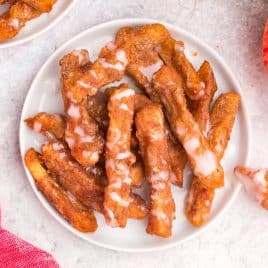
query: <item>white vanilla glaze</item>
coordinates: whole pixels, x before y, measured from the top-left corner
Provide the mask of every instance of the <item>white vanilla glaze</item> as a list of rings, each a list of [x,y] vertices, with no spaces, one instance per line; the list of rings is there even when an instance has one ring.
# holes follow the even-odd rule
[[[184,52],[185,49],[183,45],[180,45],[176,44],[175,46],[175,50],[178,52]]]
[[[153,209],[150,211],[151,215],[156,217],[160,220],[164,221],[166,225],[167,224],[170,224],[170,219],[168,217],[163,211],[155,209]]]
[[[114,215],[113,211],[109,209],[105,202],[104,201],[104,206],[103,204],[104,210],[107,214],[109,218],[108,225],[112,227],[118,227],[119,225]]]
[[[117,153],[116,155],[116,159],[121,160],[123,160],[129,158],[131,156],[131,152],[129,151],[124,151],[126,152]]]
[[[167,181],[169,178],[169,173],[166,171],[161,171],[152,175],[148,178],[148,181],[153,184],[158,181]]]
[[[116,54],[116,57],[117,61],[121,62],[123,65],[125,69],[126,65],[127,67],[128,61],[125,51],[121,49],[119,49]]]
[[[10,26],[15,29],[17,30],[19,28],[20,24],[19,20],[15,18],[11,20],[9,24],[9,26]]]
[[[80,116],[80,111],[79,106],[77,106],[73,104],[71,104],[68,109],[67,112],[68,115],[73,118],[78,119]]]
[[[188,140],[184,143],[184,147],[187,152],[191,155],[194,154],[197,149],[198,147],[199,149],[200,144],[199,140],[197,139],[199,138],[193,137],[192,138]]]
[[[61,143],[57,142],[53,142],[55,143],[52,143],[52,148],[54,151],[58,151],[64,149],[64,147]]]
[[[129,201],[124,199],[116,192],[111,192],[110,195],[111,199],[115,202],[119,204],[120,206],[127,207],[129,206]]]
[[[163,66],[163,62],[160,60],[157,61],[157,62],[148,66],[140,66],[138,69],[147,79],[150,83],[151,82],[154,74]]]
[[[40,132],[42,128],[42,124],[40,122],[36,121],[35,121],[33,125],[33,130],[37,132]]]
[[[127,104],[123,103],[121,104],[120,104],[119,108],[122,110],[129,111],[129,108]]]
[[[198,154],[193,154],[196,166],[196,171],[204,176],[208,176],[217,170],[218,163],[216,157],[210,150],[207,150],[202,153]]]
[[[89,59],[88,55],[85,51],[81,50],[75,50],[71,53],[78,58],[78,63],[79,65],[83,65],[87,63]]]
[[[127,98],[131,96],[135,95],[135,91],[133,89],[127,88],[129,89],[126,89],[113,95],[112,98],[119,100],[121,100],[123,98]]]
[[[163,139],[164,138],[161,132],[162,131],[156,130],[158,129],[151,128],[150,131],[150,136],[153,141],[158,141]]]

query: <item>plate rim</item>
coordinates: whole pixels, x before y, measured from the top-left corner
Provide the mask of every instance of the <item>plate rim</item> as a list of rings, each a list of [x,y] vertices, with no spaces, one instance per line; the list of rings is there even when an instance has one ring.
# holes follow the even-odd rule
[[[42,29],[33,34],[31,34],[27,37],[17,40],[14,40],[10,39],[11,42],[5,43],[6,42],[0,43],[0,49],[10,48],[24,44],[35,39],[44,33],[48,31],[58,23],[60,22],[60,20],[64,18],[74,6],[76,4],[77,0],[69,0],[71,1],[65,10],[56,17],[52,22],[48,24]]]
[[[29,101],[29,96],[32,89],[39,78],[39,77],[48,64],[71,43],[89,33],[89,32],[93,32],[112,25],[123,24],[127,25],[136,24],[160,23],[166,26],[170,30],[181,32],[182,34],[207,50],[219,64],[223,68],[231,82],[235,86],[235,90],[241,95],[241,103],[240,108],[244,118],[247,141],[247,150],[245,154],[245,160],[243,165],[247,165],[249,161],[251,149],[251,125],[247,106],[240,82],[232,72],[230,67],[225,62],[223,58],[212,48],[193,34],[185,30],[178,26],[159,20],[144,18],[125,18],[123,19],[118,19],[109,21],[95,25],[79,33],[57,48],[48,58],[34,77],[24,102],[21,114],[19,128],[19,143],[20,153],[24,169],[31,186],[36,196],[47,211],[53,218],[74,235],[94,245],[107,249],[130,253],[151,252],[163,250],[177,246],[200,235],[221,218],[224,213],[231,207],[241,188],[241,184],[239,182],[235,187],[233,193],[226,203],[224,207],[218,212],[216,216],[196,231],[184,238],[166,245],[152,246],[145,248],[141,247],[137,248],[124,248],[119,246],[115,246],[97,241],[90,238],[85,238],[80,232],[76,230],[68,223],[55,211],[52,208],[48,203],[41,199],[40,195],[41,195],[35,186],[34,181],[24,162],[24,155],[22,155],[22,132],[24,121],[23,121],[26,108]]]

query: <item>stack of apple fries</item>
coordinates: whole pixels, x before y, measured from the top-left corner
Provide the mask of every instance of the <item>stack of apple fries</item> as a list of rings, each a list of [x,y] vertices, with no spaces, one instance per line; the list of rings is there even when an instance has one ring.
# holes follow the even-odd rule
[[[125,228],[128,218],[142,219],[148,215],[147,233],[165,237],[172,236],[172,224],[174,219],[175,205],[171,190],[171,183],[182,188],[184,168],[188,160],[193,174],[192,181],[185,203],[185,214],[189,222],[195,226],[202,226],[209,218],[216,189],[224,186],[224,172],[220,162],[228,143],[240,100],[239,94],[233,93],[225,93],[220,95],[210,111],[210,105],[217,87],[213,71],[209,63],[205,60],[197,72],[185,56],[183,42],[174,40],[166,28],[161,23],[136,27],[124,27],[118,31],[113,42],[108,43],[101,51],[98,59],[91,63],[87,49],[76,50],[64,56],[60,61],[64,115],[40,113],[24,121],[30,128],[46,136],[48,140],[42,147],[41,154],[30,148],[25,155],[25,162],[35,181],[38,188],[61,215],[75,228],[83,232],[94,232],[97,228],[94,210],[103,214],[108,226]],[[143,93],[137,93],[125,83],[115,87],[106,87],[110,83],[121,80],[126,75],[132,77]],[[149,191],[147,202],[138,195],[132,192],[134,188],[142,187],[143,183],[147,183]]]

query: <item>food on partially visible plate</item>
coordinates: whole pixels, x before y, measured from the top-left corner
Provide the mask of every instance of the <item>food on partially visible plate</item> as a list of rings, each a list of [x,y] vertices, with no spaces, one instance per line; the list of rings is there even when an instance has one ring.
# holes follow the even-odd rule
[[[10,39],[15,37],[25,25],[29,21],[38,17],[44,13],[50,12],[54,5],[57,0],[16,0],[1,0],[0,4],[8,4],[9,8],[6,12],[0,15],[0,42]]]
[[[211,207],[216,189],[224,186],[224,172],[220,162],[228,143],[240,100],[239,95],[235,93],[221,94],[210,112],[210,105],[217,87],[212,67],[206,60],[197,72],[186,56],[183,42],[174,40],[166,28],[160,24],[148,24],[135,27],[124,27],[117,32],[115,40],[106,44],[94,62],[90,62],[88,50],[83,49],[75,50],[65,55],[60,62],[61,69],[62,95],[65,115],[55,115],[42,112],[24,121],[30,128],[46,136],[48,140],[42,147],[40,155],[30,149],[25,156],[26,165],[35,179],[36,175],[31,168],[31,162],[26,158],[29,153],[36,154],[44,170],[43,174],[49,174],[60,191],[66,196],[88,210],[89,216],[94,210],[104,215],[107,224],[113,227],[125,227],[129,218],[142,219],[148,215],[147,233],[163,237],[171,237],[175,210],[174,198],[171,189],[173,184],[183,188],[183,172],[188,159],[194,176],[185,205],[186,218],[193,226],[200,226],[206,223],[211,213]],[[92,228],[78,228],[71,217],[63,213],[71,203],[62,202],[61,210],[42,188],[38,188],[54,206],[74,227],[83,231],[92,232],[97,228],[92,215]],[[134,79],[140,92],[138,92],[125,83],[116,86],[109,84],[120,80],[126,75]],[[147,198],[143,199],[136,191],[143,188],[147,189]]]
[[[261,206],[265,209],[268,210],[268,169],[259,169],[239,166],[235,168],[234,172],[238,180],[244,185],[247,192],[256,203]]]

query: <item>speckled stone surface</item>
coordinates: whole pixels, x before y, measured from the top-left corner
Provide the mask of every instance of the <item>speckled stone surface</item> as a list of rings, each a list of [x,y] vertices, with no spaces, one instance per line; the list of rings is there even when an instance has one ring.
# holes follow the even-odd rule
[[[195,10],[184,8],[181,4],[191,6],[193,1],[165,0],[115,0],[79,0],[73,10],[54,28],[30,43],[10,49],[0,50],[0,202],[2,210],[2,222],[4,227],[32,243],[52,253],[63,268],[111,267],[131,267],[225,267],[268,267],[267,245],[268,239],[268,212],[257,207],[242,191],[226,214],[222,217],[202,235],[177,247],[158,253],[134,254],[122,253],[103,249],[89,244],[75,237],[59,225],[45,210],[35,196],[28,182],[21,164],[18,141],[19,119],[24,100],[32,80],[39,69],[48,57],[55,49],[81,31],[95,25],[112,19],[136,17],[143,17],[163,20],[184,28],[199,37],[216,50],[227,62],[241,83],[249,110],[253,133],[251,166],[268,167],[268,142],[267,138],[268,126],[268,76],[263,69],[261,44],[264,24],[267,17],[268,0],[227,0],[198,0]]]

